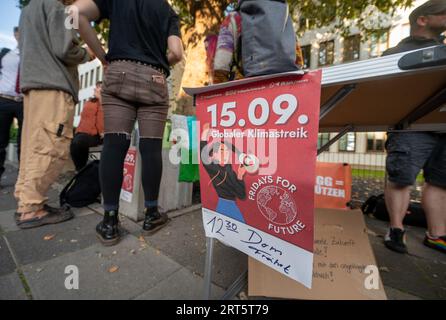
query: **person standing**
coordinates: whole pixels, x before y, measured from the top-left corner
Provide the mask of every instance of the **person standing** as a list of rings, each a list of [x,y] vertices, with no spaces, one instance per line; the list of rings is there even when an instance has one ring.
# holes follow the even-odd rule
[[[242,62],[243,33],[242,26],[242,17],[240,10],[241,0],[239,0],[233,11],[230,11],[221,24],[217,40],[217,42],[213,58],[208,60],[212,60],[211,78],[212,84],[217,84],[235,80],[239,80],[244,78],[244,72]],[[303,54],[301,48],[296,38],[296,59],[295,64],[302,68],[303,65]]]
[[[19,82],[19,62],[20,64],[19,47],[5,53],[1,59],[0,64],[0,147],[0,181],[5,170],[4,165],[6,157],[6,149],[10,141],[10,128],[16,118],[18,123],[17,146],[17,155],[20,162],[20,142],[23,118],[23,99],[20,93]],[[14,27],[14,36],[17,41],[19,40],[19,31],[18,27]]]
[[[217,84],[229,81],[242,79],[243,77],[241,63],[241,50],[239,46],[241,43],[240,38],[242,34],[242,29],[241,15],[238,10],[234,10],[229,13],[220,26],[213,65],[213,76],[212,78],[213,84]]]
[[[73,135],[73,125],[75,105],[78,101],[79,82],[77,69],[79,64],[89,61],[94,57],[85,49],[81,47],[75,30],[66,27],[66,22],[69,18],[65,8],[74,1],[64,0],[32,0],[22,11],[20,22],[20,38],[19,45],[21,57],[20,76],[21,89],[24,95],[24,121],[22,133],[22,151],[18,181],[16,182],[15,196],[18,201],[18,208],[17,212],[20,216],[17,220],[17,225],[24,229],[62,222],[72,218],[74,214],[67,208],[52,208],[45,204],[48,199],[46,195],[50,187],[59,175],[69,156],[69,148]]]
[[[385,200],[390,218],[390,227],[384,242],[387,248],[399,253],[408,253],[405,238],[405,230],[403,224],[403,220],[407,212],[410,200],[410,190],[422,168],[424,172],[425,184],[423,191],[422,204],[427,217],[428,229],[424,241],[426,246],[446,253],[446,133],[428,132],[393,132],[388,134],[386,145],[387,154],[386,167],[389,181],[385,190]],[[386,51],[383,55],[388,55],[443,44],[442,33],[446,31],[446,0],[430,0],[415,9],[409,17],[411,28],[410,36],[402,40],[397,46]]]
[[[103,151],[101,155],[100,176],[103,196],[104,220],[96,226],[97,237],[105,245],[113,245],[120,241],[118,212],[120,193],[123,180],[124,160],[129,147],[131,134],[136,120],[138,121],[140,134],[139,147],[142,159],[142,179],[145,201],[145,218],[143,226],[143,234],[150,235],[166,225],[168,221],[167,216],[158,212],[158,199],[162,170],[162,139],[168,111],[168,92],[166,78],[170,75],[169,67],[181,61],[183,56],[183,49],[179,25],[179,17],[165,0],[78,0],[74,3],[80,13],[79,22],[79,30],[82,37],[106,67],[102,96],[103,102],[105,131]],[[110,19],[109,50],[106,55],[90,22]]]
[[[104,116],[102,106],[101,90],[102,82],[97,82],[94,92],[94,96],[84,105],[80,118],[80,123],[76,129],[76,133],[71,144],[70,149],[72,159],[75,165],[76,171],[78,172],[85,167],[88,161],[89,148],[98,146],[102,143],[104,132]]]

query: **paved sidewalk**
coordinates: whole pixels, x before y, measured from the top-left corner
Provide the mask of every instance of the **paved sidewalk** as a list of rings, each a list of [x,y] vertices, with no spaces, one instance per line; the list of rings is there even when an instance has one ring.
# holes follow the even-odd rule
[[[170,224],[153,236],[144,238],[140,236],[141,226],[121,216],[121,222],[124,234],[123,240],[116,246],[107,248],[98,243],[94,230],[95,226],[101,219],[101,209],[98,205],[75,210],[75,218],[65,223],[27,230],[19,230],[14,221],[15,202],[12,193],[17,171],[9,165],[1,183],[0,196],[0,299],[187,299],[203,299],[203,274],[205,246],[203,230],[200,226],[200,210],[175,217]],[[217,262],[214,268],[212,297],[218,299],[223,295],[225,290],[247,266],[246,259],[234,249],[217,244],[215,257]],[[65,273],[66,266],[78,266],[79,274],[79,290],[66,290],[65,279],[70,275]],[[57,203],[58,190],[52,190],[50,194],[50,203]],[[177,211],[170,216],[178,215]]]
[[[99,244],[95,236],[94,228],[101,218],[101,208],[97,206],[75,210],[76,218],[62,224],[27,230],[18,230],[13,219],[15,204],[12,194],[16,173],[14,167],[8,166],[5,176],[1,183],[4,187],[0,191],[0,299],[198,299],[202,299],[205,252],[205,241],[200,209],[183,214],[171,213],[172,222],[152,237],[141,238],[139,234],[141,226],[123,217],[122,226],[126,234],[117,246],[106,248]],[[409,229],[409,241],[410,255],[400,255],[389,251],[382,245],[382,236],[386,230],[385,223],[367,218],[370,238],[380,269],[387,294],[390,299],[446,299],[446,255],[430,250],[422,245],[423,230],[416,228]],[[217,243],[215,250],[213,272],[213,298],[220,298],[224,292],[247,267],[247,257],[236,250]],[[69,290],[65,289],[66,266],[77,266],[79,273],[79,290]],[[50,199],[53,203],[57,202],[58,190],[52,190]],[[239,298],[246,299],[246,291]]]

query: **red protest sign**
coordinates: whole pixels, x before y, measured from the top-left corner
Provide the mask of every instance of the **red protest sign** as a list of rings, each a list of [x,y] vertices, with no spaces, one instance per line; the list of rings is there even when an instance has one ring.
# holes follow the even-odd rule
[[[123,178],[123,182],[121,192],[121,199],[127,202],[131,202],[132,201],[134,185],[135,169],[136,164],[137,152],[136,148],[131,148],[129,149],[124,161]]]
[[[351,165],[340,163],[332,163],[318,162],[316,166],[315,204],[316,208],[339,209],[348,209],[348,203],[351,199],[352,179]]]
[[[321,84],[321,71],[317,71],[302,75],[284,75],[283,77],[246,84],[237,82],[226,88],[197,95],[197,117],[200,122],[201,157],[200,170],[204,225],[207,236],[217,238],[307,286],[311,286],[313,255],[314,184]]]

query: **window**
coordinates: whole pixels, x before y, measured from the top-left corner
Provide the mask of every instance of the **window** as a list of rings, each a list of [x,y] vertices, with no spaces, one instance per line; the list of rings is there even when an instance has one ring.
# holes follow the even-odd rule
[[[370,57],[376,57],[381,56],[383,52],[389,48],[389,31],[387,30],[380,30],[382,31],[377,31],[373,34],[371,35],[370,40]]]
[[[80,89],[83,89],[83,83],[84,85],[83,80],[84,76],[82,74],[80,77]]]
[[[303,30],[307,28],[308,28],[309,24],[308,25],[309,20],[301,16],[299,19],[299,30]]]
[[[329,41],[321,43],[320,42],[319,53],[319,66],[327,66],[333,64],[334,60],[334,41]]]
[[[360,56],[361,35],[354,35],[348,37],[344,39],[343,58],[343,62],[348,62],[352,61],[359,60]]]
[[[317,148],[319,149],[328,143],[330,139],[330,134],[328,133],[321,133],[319,134],[318,135],[318,139]]]
[[[102,68],[98,67],[96,69],[96,83],[100,81],[101,77],[101,69]]]
[[[87,88],[88,86],[88,73],[86,73],[85,76],[84,81],[85,79],[84,84],[84,88]]]
[[[90,73],[90,86],[93,86],[94,84],[94,71],[93,69]]]
[[[339,151],[346,152],[354,152],[356,148],[356,135],[354,132],[350,132],[345,135],[339,140]]]
[[[303,58],[304,62],[304,64],[303,68],[306,69],[311,67],[311,54],[312,46],[310,45],[306,45],[308,46],[304,46],[300,49],[302,49]]]
[[[367,152],[384,152],[385,148],[385,134],[380,132],[381,133],[367,133]]]

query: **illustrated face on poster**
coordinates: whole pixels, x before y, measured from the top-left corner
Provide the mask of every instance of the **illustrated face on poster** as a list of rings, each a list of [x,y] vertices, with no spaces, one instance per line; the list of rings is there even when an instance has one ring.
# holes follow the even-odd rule
[[[197,96],[197,117],[200,122],[200,146],[201,154],[200,177],[203,208],[231,219],[226,221],[226,232],[233,223],[239,230],[231,230],[241,238],[240,223],[245,227],[253,227],[247,229],[249,237],[239,241],[249,244],[246,250],[260,260],[275,261],[287,255],[273,239],[279,239],[312,254],[313,246],[314,184],[320,96],[321,72],[312,72],[302,76],[291,76],[238,86]],[[282,266],[282,272],[288,267],[281,259],[277,264]],[[280,257],[274,258],[275,251],[280,252]],[[266,244],[265,235],[272,237]]]

